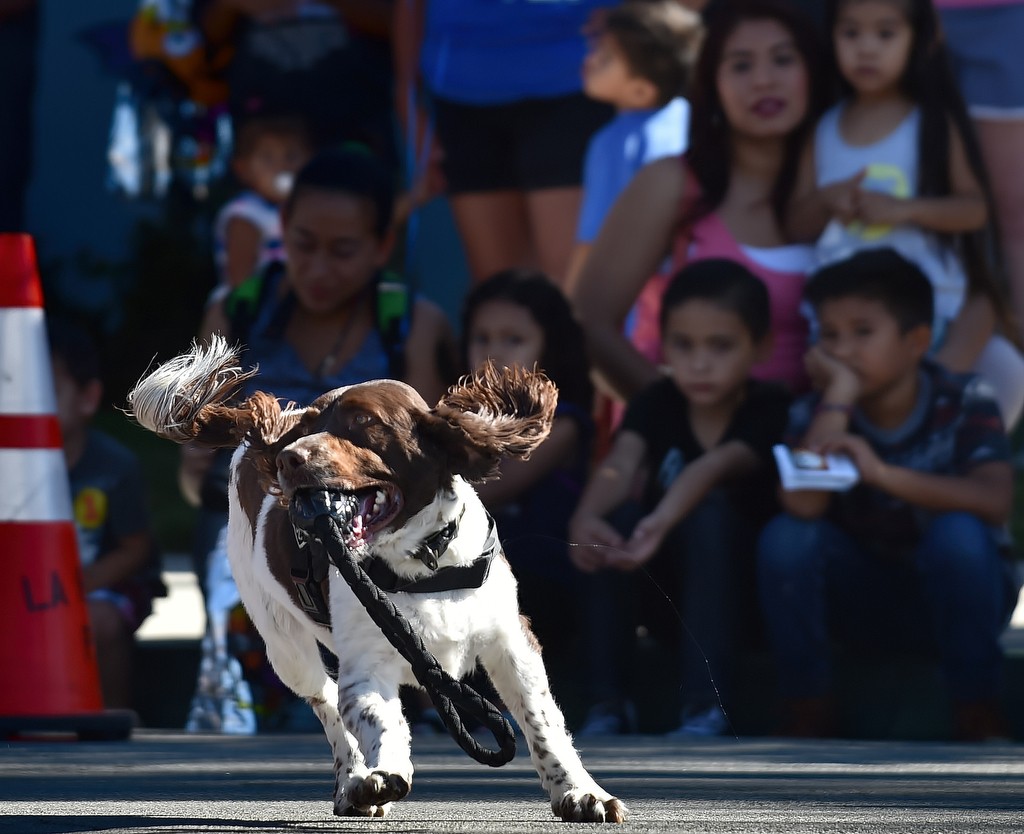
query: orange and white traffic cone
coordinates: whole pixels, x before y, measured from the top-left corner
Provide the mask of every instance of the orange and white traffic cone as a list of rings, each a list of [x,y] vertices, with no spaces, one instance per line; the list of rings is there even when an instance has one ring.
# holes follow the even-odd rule
[[[129,710],[103,710],[96,655],[83,590],[80,562],[45,330],[42,295],[32,238],[24,234],[0,234],[0,484],[0,654],[0,735],[69,732],[88,739],[121,739],[129,737],[135,715]]]

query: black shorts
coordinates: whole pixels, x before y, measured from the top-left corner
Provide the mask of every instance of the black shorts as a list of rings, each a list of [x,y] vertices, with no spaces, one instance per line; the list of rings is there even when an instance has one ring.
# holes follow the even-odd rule
[[[533,99],[498,105],[468,105],[441,99],[434,99],[437,135],[445,154],[443,166],[450,194],[505,190],[530,190],[578,186],[581,182],[584,157],[590,136],[611,118],[614,110],[608,105],[594,101],[580,93],[555,98]]]

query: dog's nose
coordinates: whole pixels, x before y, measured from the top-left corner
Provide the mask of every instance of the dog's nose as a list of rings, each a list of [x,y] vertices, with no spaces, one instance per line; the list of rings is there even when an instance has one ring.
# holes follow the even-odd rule
[[[296,448],[292,447],[284,450],[278,455],[277,460],[278,473],[285,475],[294,472],[307,463],[308,459],[308,451],[302,448]]]

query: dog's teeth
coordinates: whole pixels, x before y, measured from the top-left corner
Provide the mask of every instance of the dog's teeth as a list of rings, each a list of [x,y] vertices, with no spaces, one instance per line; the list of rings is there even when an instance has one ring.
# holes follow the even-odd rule
[[[386,493],[382,490],[377,490],[374,505],[374,509],[376,510],[384,506],[386,502]]]

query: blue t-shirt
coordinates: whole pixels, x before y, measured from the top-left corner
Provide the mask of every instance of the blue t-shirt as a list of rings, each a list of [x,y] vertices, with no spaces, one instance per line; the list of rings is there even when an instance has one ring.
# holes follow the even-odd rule
[[[581,65],[587,48],[582,30],[594,9],[614,5],[616,0],[427,0],[425,27],[420,56],[420,66],[426,86],[437,96],[460,103],[479,105],[497,104],[533,98],[549,98],[578,92],[581,88]]]
[[[661,158],[680,155],[686,150],[689,124],[689,104],[684,98],[676,98],[659,109],[628,111],[620,113],[593,136],[588,145],[583,174],[583,198],[577,230],[577,242],[589,243],[595,239],[607,214],[617,198],[640,168],[648,163]]]
[[[132,451],[110,436],[96,429],[90,429],[82,456],[68,473],[80,559],[83,565],[95,564],[120,545],[123,538],[151,532],[143,473],[138,459]],[[160,581],[160,564],[158,552],[154,543],[148,563],[135,574],[109,588],[93,590],[88,596],[114,602],[134,631],[150,612],[152,597],[165,592]]]
[[[98,430],[90,429],[84,451],[80,459],[69,471],[73,509],[82,565],[93,564],[117,546],[120,538],[149,531],[149,519],[143,475],[137,458],[129,449],[111,437]]]

